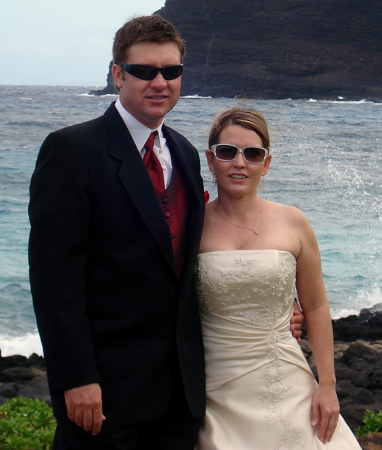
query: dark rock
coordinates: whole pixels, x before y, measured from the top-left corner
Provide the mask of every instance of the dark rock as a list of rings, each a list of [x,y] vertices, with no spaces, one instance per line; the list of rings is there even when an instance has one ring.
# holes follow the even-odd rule
[[[355,386],[362,387],[373,390],[376,389],[380,390],[382,387],[382,362],[377,363],[379,364],[365,366],[364,370],[353,373],[351,377],[351,381]]]
[[[306,98],[335,99],[341,96],[346,100],[360,100],[365,98],[374,101],[382,101],[382,87],[379,79],[382,69],[382,10],[379,0],[345,0],[341,1],[321,0],[318,5],[314,0],[277,0],[273,1],[223,0],[168,0],[158,13],[173,23],[180,31],[187,44],[184,74],[182,78],[182,95],[196,94],[217,97],[276,98]],[[109,80],[107,92],[113,92],[114,88]]]
[[[0,405],[4,404],[8,399],[18,396],[23,396],[29,398],[37,398],[51,405],[51,402],[48,385],[45,367],[45,362],[43,357],[33,353],[28,359],[24,356],[17,355],[6,357],[0,357]]]
[[[28,358],[27,363],[28,367],[32,367],[39,370],[46,371],[46,367],[44,358],[34,353]]]
[[[377,412],[382,410],[382,341],[357,341],[353,343],[339,342],[334,342],[335,366],[335,370],[337,381],[336,389],[340,404],[342,414],[353,432],[355,428],[363,425],[362,421],[366,408]],[[303,340],[301,346],[304,354],[309,361],[313,358],[308,340]],[[314,365],[311,370],[315,371]]]
[[[37,398],[51,405],[51,402],[46,373],[44,358],[33,353],[29,358],[19,356],[19,355],[2,358],[0,356],[0,365],[5,369],[0,369],[0,405],[4,404],[9,399],[17,396],[21,396],[29,398]]]
[[[0,353],[0,371],[3,371],[4,369],[11,368],[22,365],[23,363],[24,365],[27,360],[28,359],[24,356],[18,355],[3,357],[2,358]]]
[[[342,380],[337,383],[336,388],[338,398],[340,401],[348,397],[351,401],[351,403],[353,403],[352,399],[355,397],[358,391],[358,388],[353,385],[349,380]]]
[[[347,366],[340,361],[336,363],[335,367],[335,371],[337,382],[339,382],[343,380],[349,380],[351,377],[353,373],[352,369]]]
[[[369,405],[374,404],[374,398],[373,394],[369,390],[362,388],[360,388],[355,395],[354,399],[354,403],[357,404]]]
[[[358,441],[361,446],[363,450],[382,450],[382,433],[372,433],[367,435],[359,437]]]
[[[0,375],[0,381],[4,382],[17,381],[29,381],[33,379],[37,374],[37,373],[36,369],[34,369],[23,367],[13,367],[15,368],[4,369]]]
[[[362,372],[366,370],[370,363],[369,363],[366,361],[354,361],[351,365],[352,370],[356,372]]]
[[[233,2],[226,0],[192,0],[185,5],[181,0],[168,0],[159,13],[172,22],[181,32],[187,44],[186,68],[183,80],[183,93],[230,97],[239,96],[259,98],[336,98],[340,95],[346,98],[382,97],[382,91],[377,73],[365,68],[365,64],[371,64],[374,70],[381,71],[381,29],[382,9],[372,0],[366,0],[362,5],[356,0],[341,2],[321,0],[319,6],[312,0],[255,1],[237,0]]]
[[[46,374],[42,375],[36,376],[27,384],[19,389],[17,396],[21,396],[29,398],[37,398],[45,402],[51,406],[51,402],[48,385]]]
[[[382,353],[359,343],[355,343],[348,348],[339,359],[340,367],[338,373],[344,370],[343,365],[347,366],[352,369],[347,379],[345,377],[343,372],[341,379],[357,388],[362,388],[362,391],[358,390],[356,393],[352,392],[348,395],[352,396],[351,403],[358,404],[371,404],[375,402],[374,390],[382,390]],[[340,400],[347,398],[344,404],[348,405],[350,402],[345,393],[340,390],[338,392]],[[339,381],[337,386],[341,386],[342,381]],[[336,365],[336,375],[337,373],[337,363]],[[368,393],[364,392],[366,389]]]
[[[373,410],[371,411],[379,412],[382,408],[382,404],[377,404],[375,403],[372,405],[367,404],[363,405],[354,405],[356,404],[351,405],[341,406],[341,414],[347,423],[350,428],[354,431],[358,427],[364,425],[362,420],[366,409]]]
[[[365,364],[378,362],[380,358],[380,354],[375,350],[367,347],[359,343],[355,343],[348,348],[343,354],[340,359],[341,362],[349,366],[352,366],[357,363],[361,362]]]
[[[332,322],[333,326],[334,340],[336,341],[353,342],[359,339],[374,341],[382,339],[382,314],[370,314],[367,320],[363,314],[364,319],[362,319],[358,316],[353,315],[345,318],[341,318]]]
[[[0,383],[0,397],[9,398],[15,397],[18,391],[18,385],[14,383]]]
[[[376,389],[373,391],[374,395],[375,402],[380,403],[382,404],[382,389]]]
[[[379,303],[372,306],[374,307],[370,308],[361,309],[359,316],[359,320],[367,321],[374,316],[381,316],[382,314],[382,303]]]
[[[351,377],[351,382],[352,382],[354,386],[359,387],[366,386],[366,385],[368,382],[368,377],[367,373],[363,372],[353,372],[352,376]]]

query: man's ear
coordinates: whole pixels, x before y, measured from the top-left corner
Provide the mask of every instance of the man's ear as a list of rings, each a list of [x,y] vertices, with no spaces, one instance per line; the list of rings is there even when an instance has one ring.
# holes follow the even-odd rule
[[[115,64],[113,64],[112,69],[112,73],[114,80],[115,85],[118,90],[120,90],[122,86],[123,76],[123,70],[119,65]]]

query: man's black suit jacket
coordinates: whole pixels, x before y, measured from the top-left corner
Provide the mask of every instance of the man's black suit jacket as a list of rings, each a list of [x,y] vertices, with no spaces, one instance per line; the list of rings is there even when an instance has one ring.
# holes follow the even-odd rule
[[[92,383],[101,383],[104,413],[109,420],[119,423],[143,423],[157,419],[162,415],[168,403],[176,367],[179,362],[187,399],[192,415],[202,417],[205,408],[204,358],[193,271],[197,255],[203,220],[203,188],[197,151],[182,135],[163,125],[163,130],[173,158],[187,187],[189,212],[186,231],[187,251],[182,277],[178,279],[172,251],[170,233],[157,197],[140,155],[113,103],[102,117],[54,132],[47,137],[41,148],[31,183],[29,212],[31,225],[29,248],[30,278],[33,301],[43,346],[54,410],[57,417],[67,418],[63,390]]]

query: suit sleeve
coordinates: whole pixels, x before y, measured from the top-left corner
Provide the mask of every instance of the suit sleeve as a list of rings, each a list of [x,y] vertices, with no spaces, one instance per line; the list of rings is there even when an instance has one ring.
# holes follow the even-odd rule
[[[47,137],[41,148],[31,182],[29,212],[31,227],[29,247],[30,280],[33,303],[44,352],[50,387],[52,393],[99,381],[86,311],[87,293],[87,280],[86,273],[90,210],[89,180],[85,160],[81,146],[68,132],[61,131],[53,133]]]

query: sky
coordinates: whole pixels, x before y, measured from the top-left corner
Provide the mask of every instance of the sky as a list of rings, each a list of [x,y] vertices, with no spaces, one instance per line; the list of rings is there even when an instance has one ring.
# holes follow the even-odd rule
[[[111,51],[113,39],[116,31],[130,18],[136,15],[149,15],[164,6],[166,0],[0,0],[0,85],[64,85],[105,86],[109,63],[112,58]]]

